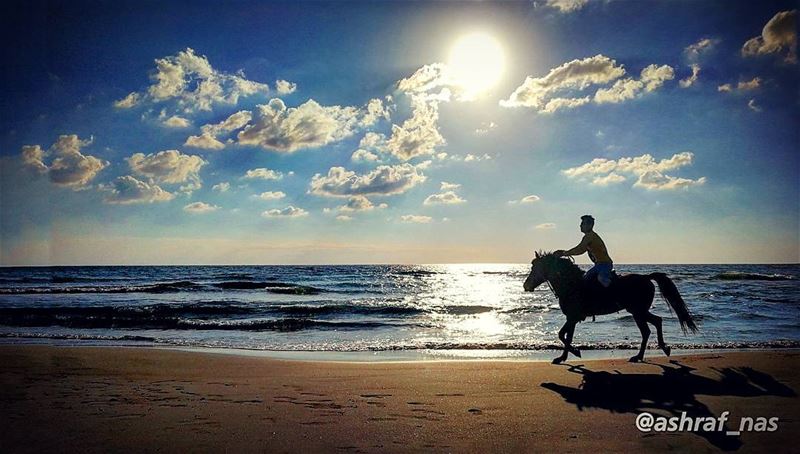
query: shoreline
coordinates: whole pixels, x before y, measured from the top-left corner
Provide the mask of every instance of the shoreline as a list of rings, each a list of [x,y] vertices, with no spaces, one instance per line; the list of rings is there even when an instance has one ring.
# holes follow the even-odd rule
[[[414,349],[347,351],[323,350],[277,350],[231,347],[198,346],[132,341],[127,343],[121,342],[98,340],[47,338],[33,337],[10,337],[0,339],[0,346],[44,346],[60,348],[122,348],[163,350],[226,355],[293,361],[369,363],[378,362],[425,362],[448,361],[472,361],[549,362],[562,351],[554,349],[519,350],[515,349]],[[784,351],[800,353],[800,346],[795,345],[777,346],[773,345],[782,341],[774,341],[772,345],[749,347],[709,347],[687,348],[673,347],[671,357],[740,352]],[[570,354],[570,359],[576,361],[590,361],[627,359],[638,351],[638,347],[624,348],[593,348],[579,345],[582,355],[581,359]],[[645,352],[645,358],[666,357],[653,342]]]
[[[0,344],[0,402],[6,411],[0,413],[0,423],[7,433],[0,442],[4,452],[68,451],[95,452],[214,452],[224,450],[247,452],[437,451],[462,452],[690,450],[755,452],[784,451],[793,445],[799,428],[800,351],[785,349],[646,357],[647,363],[633,364],[623,359],[571,360],[559,367],[540,361],[491,361],[351,362],[282,360],[271,358],[154,348],[67,347]],[[778,417],[776,432],[744,432],[734,437],[715,432],[643,433],[635,428],[635,417],[643,411],[665,416],[716,417],[729,410],[731,417],[726,429],[734,429],[742,417]]]

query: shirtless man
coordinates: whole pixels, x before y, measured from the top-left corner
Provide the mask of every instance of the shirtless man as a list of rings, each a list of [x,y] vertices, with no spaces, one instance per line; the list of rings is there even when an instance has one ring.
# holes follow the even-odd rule
[[[606,288],[611,284],[611,274],[613,267],[613,262],[608,253],[605,244],[598,234],[593,231],[595,220],[591,215],[585,215],[581,217],[580,230],[585,234],[579,245],[566,251],[562,250],[558,250],[553,253],[558,257],[565,256],[575,256],[588,252],[589,258],[595,265],[585,273],[584,278],[589,281],[595,278]]]

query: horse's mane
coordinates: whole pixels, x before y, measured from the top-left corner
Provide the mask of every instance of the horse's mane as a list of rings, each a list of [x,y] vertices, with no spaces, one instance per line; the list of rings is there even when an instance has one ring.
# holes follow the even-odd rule
[[[557,271],[566,276],[570,276],[571,275],[575,277],[582,278],[584,273],[575,263],[571,256],[563,257],[557,257],[553,255],[553,251],[545,251],[539,250],[537,253],[538,258],[547,260],[552,262]]]

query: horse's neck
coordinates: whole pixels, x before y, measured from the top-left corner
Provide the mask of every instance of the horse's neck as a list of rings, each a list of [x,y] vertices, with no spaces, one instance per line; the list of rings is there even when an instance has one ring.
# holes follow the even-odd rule
[[[549,279],[554,292],[559,299],[571,298],[579,287],[575,279],[571,279],[568,277],[568,273],[561,271],[552,274]]]

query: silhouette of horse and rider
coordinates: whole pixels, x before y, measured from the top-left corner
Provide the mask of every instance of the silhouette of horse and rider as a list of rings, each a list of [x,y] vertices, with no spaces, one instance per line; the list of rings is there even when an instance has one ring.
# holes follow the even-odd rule
[[[639,352],[629,359],[632,363],[642,361],[649,337],[651,333],[648,323],[655,326],[659,348],[669,357],[671,349],[663,339],[662,318],[649,312],[656,291],[652,281],[657,283],[661,294],[676,315],[683,331],[697,332],[697,327],[686,305],[672,280],[664,273],[652,273],[647,275],[631,274],[617,276],[613,269],[613,262],[602,239],[593,229],[595,221],[591,215],[583,215],[580,229],[585,234],[580,243],[572,249],[549,252],[536,252],[531,271],[524,283],[524,290],[530,292],[546,281],[558,299],[560,308],[568,319],[557,335],[564,345],[563,353],[552,361],[555,365],[567,359],[569,352],[580,357],[580,351],[572,345],[575,325],[590,316],[610,314],[624,309],[632,315],[642,335]],[[565,257],[580,255],[587,252],[594,266],[584,274],[572,260]]]

